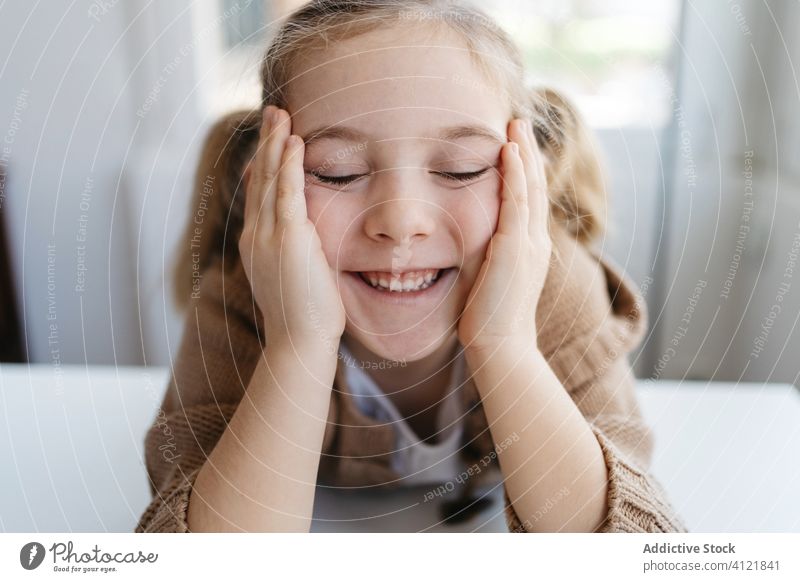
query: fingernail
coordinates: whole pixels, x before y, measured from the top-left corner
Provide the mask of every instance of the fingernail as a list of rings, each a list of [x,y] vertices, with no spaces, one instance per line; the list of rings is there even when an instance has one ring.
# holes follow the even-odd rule
[[[511,148],[515,155],[519,153],[519,148],[517,143],[515,142],[510,142],[510,144]]]

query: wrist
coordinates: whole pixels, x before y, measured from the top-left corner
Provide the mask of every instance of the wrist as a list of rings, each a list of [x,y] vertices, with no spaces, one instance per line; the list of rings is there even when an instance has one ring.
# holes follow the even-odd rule
[[[336,359],[339,348],[339,344],[341,337],[332,338],[324,334],[313,334],[309,335],[295,334],[279,334],[267,332],[264,349],[302,355],[304,359],[308,356],[322,358],[331,358]]]
[[[297,340],[289,341],[278,340],[272,342],[268,341],[259,364],[268,375],[283,385],[291,385],[292,398],[306,403],[317,402],[318,395],[329,394],[329,389],[333,387],[338,364],[338,353],[334,349],[333,354],[320,343],[306,344]],[[329,396],[323,398],[326,415]]]
[[[279,354],[297,359],[306,362],[323,363],[327,362],[335,364],[338,358],[338,350],[340,338],[332,339],[324,339],[317,337],[310,338],[281,336],[271,340],[267,339],[264,349],[267,354]]]
[[[509,336],[504,338],[479,344],[472,344],[464,349],[465,355],[468,361],[479,365],[483,365],[495,361],[501,361],[508,362],[509,358],[518,360],[521,357],[544,357],[538,347],[537,342],[527,337],[523,338]]]
[[[482,401],[486,402],[488,398],[507,398],[509,394],[508,390],[516,391],[520,386],[538,377],[549,365],[544,355],[533,342],[508,341],[494,346],[485,346],[466,352],[466,362],[475,384],[476,389]]]

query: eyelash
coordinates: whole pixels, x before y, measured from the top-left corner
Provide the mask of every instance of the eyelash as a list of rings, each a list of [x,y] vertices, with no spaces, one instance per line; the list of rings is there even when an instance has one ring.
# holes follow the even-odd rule
[[[365,175],[335,176],[324,176],[313,172],[308,172],[322,182],[335,185],[346,185]],[[466,182],[482,175],[491,168],[486,168],[475,172],[459,173],[433,172],[449,180],[454,181]]]

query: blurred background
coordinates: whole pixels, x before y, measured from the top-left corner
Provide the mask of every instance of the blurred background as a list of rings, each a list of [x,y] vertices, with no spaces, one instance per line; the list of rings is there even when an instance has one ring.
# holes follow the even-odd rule
[[[563,0],[530,1],[500,0],[486,6],[522,46],[532,82],[557,86],[573,98],[595,131],[608,168],[612,229],[600,248],[640,286],[649,306],[651,331],[633,358],[637,377],[795,383],[800,335],[794,332],[800,312],[800,273],[795,272],[800,244],[799,166],[793,156],[800,144],[800,120],[796,114],[800,90],[793,60],[800,55],[800,4],[794,2]],[[301,3],[294,0],[177,0],[159,3],[142,0],[79,0],[68,3],[0,3],[0,323],[1,361],[64,364],[167,365],[177,350],[183,325],[170,294],[172,266],[189,214],[189,198],[199,149],[209,125],[224,112],[258,103],[258,62],[278,19]]]

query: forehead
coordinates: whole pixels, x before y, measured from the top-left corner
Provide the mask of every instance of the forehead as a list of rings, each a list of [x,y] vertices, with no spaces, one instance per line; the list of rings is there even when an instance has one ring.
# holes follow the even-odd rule
[[[293,118],[293,127],[308,129],[326,123],[343,123],[353,126],[367,126],[372,134],[379,134],[382,127],[395,136],[399,133],[420,135],[428,132],[432,124],[438,126],[458,122],[481,123],[503,128],[511,113],[510,104],[503,89],[474,63],[468,49],[452,31],[422,27],[415,29],[402,26],[395,28],[383,28],[315,50],[298,61],[292,72],[293,77],[287,87],[288,106]]]

